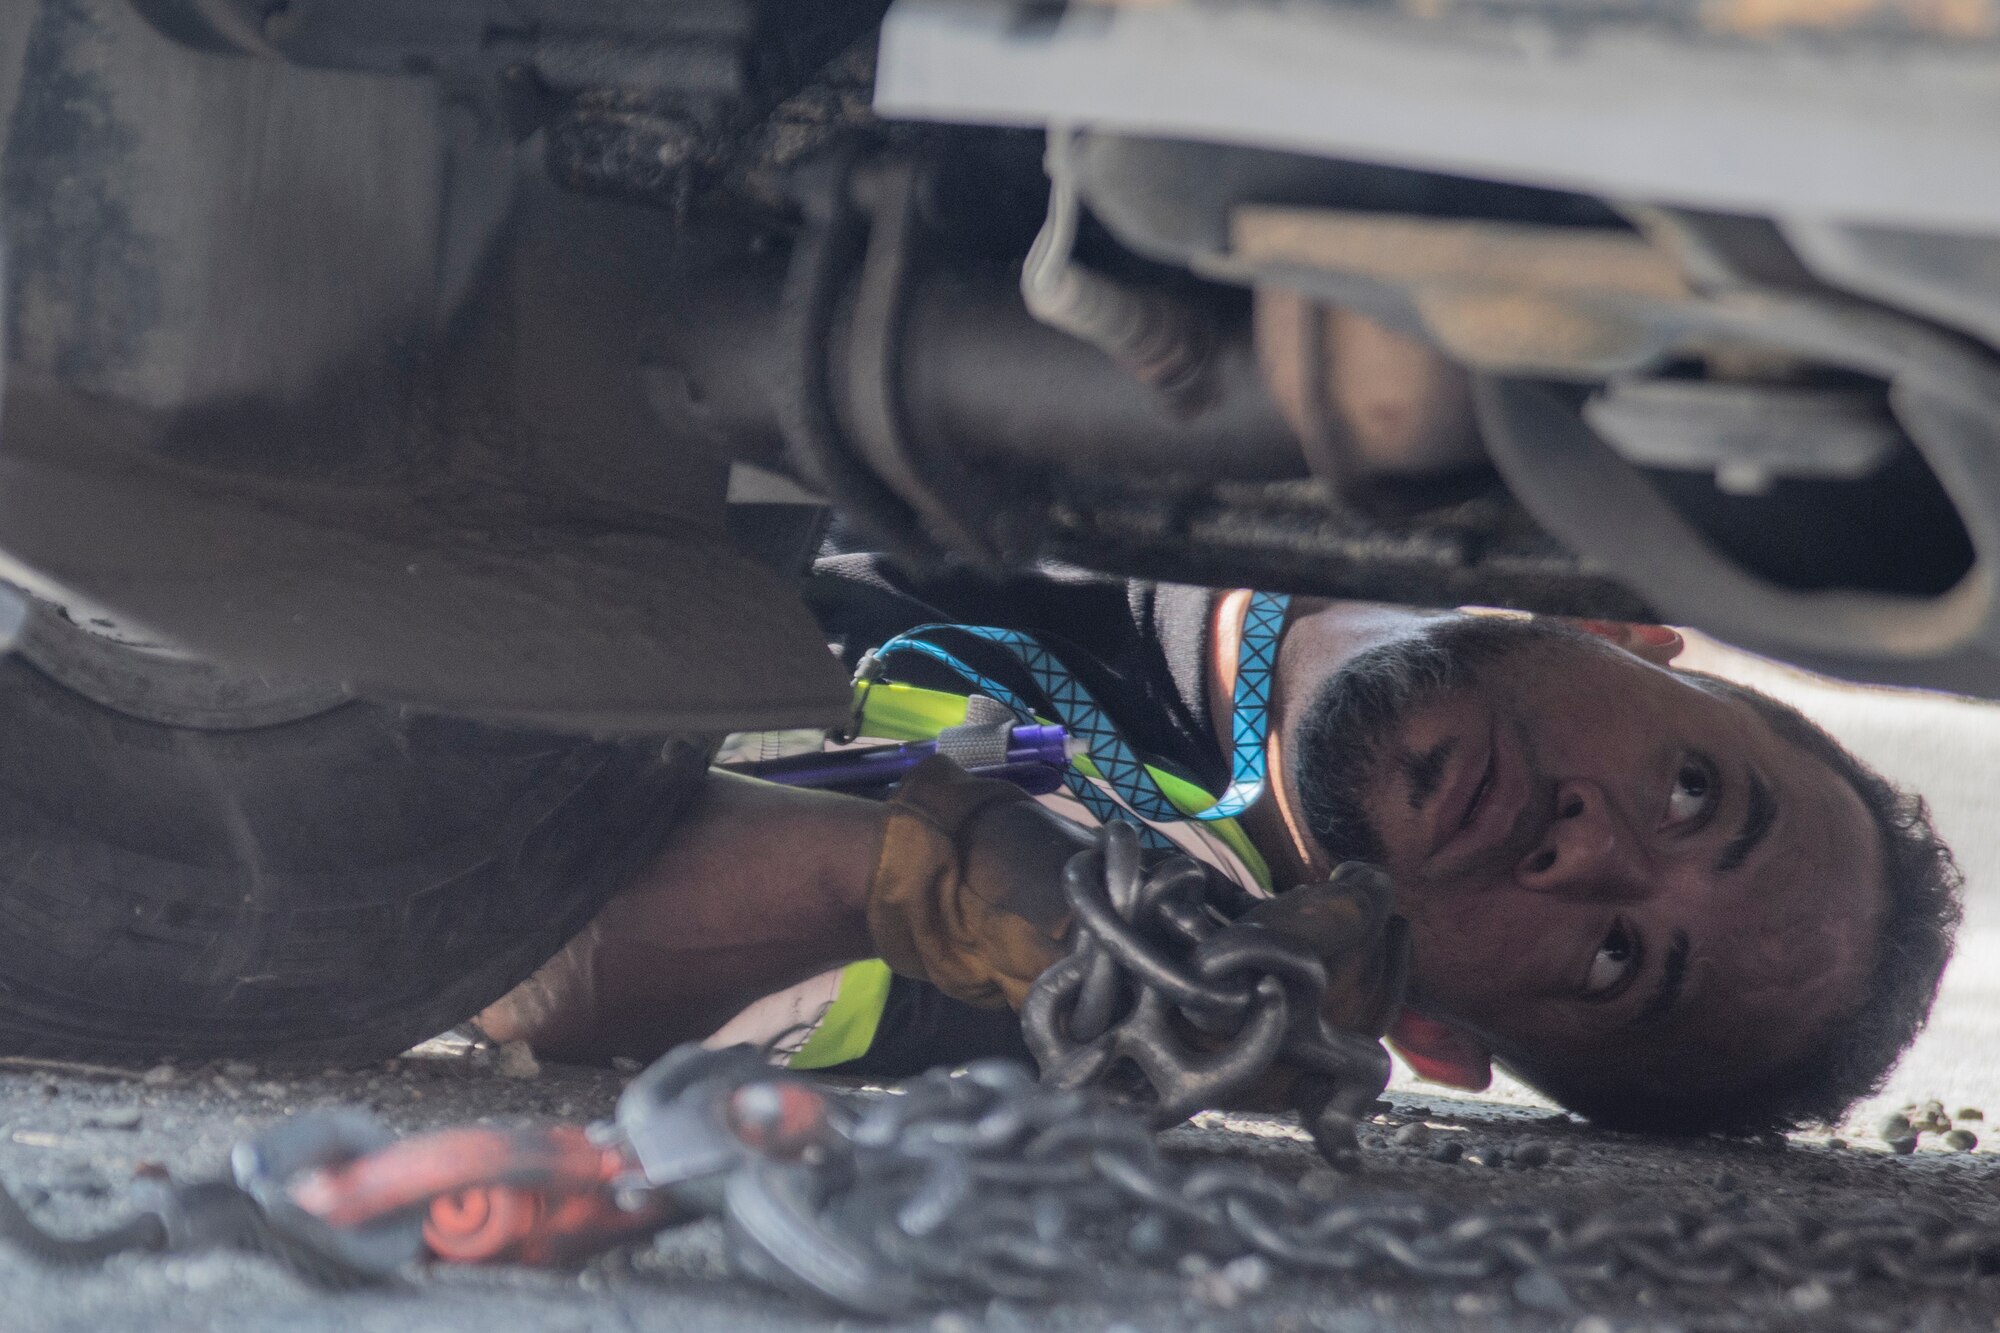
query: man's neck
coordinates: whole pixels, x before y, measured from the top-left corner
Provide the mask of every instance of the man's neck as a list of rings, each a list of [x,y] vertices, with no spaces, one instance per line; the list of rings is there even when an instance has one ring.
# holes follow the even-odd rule
[[[1361,651],[1410,632],[1413,626],[1438,614],[1372,603],[1296,598],[1287,619],[1273,672],[1267,752],[1267,780],[1264,795],[1238,819],[1269,867],[1278,888],[1323,880],[1333,869],[1325,853],[1307,831],[1292,770],[1296,729],[1324,682]],[[1213,605],[1206,680],[1211,716],[1226,753],[1231,743],[1232,699],[1247,596],[1223,593]]]

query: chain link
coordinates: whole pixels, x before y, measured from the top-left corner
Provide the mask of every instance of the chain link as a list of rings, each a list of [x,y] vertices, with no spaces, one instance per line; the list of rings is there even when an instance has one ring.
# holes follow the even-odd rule
[[[1095,846],[1070,859],[1062,883],[1073,913],[1072,950],[1037,979],[1022,1009],[1023,1033],[1048,1085],[1061,1088],[1101,1087],[1141,1112],[1158,1128],[1175,1124],[1204,1109],[1241,1104],[1280,1068],[1291,1075],[1283,1095],[1304,1119],[1324,1157],[1345,1169],[1358,1164],[1354,1124],[1386,1086],[1392,1065],[1375,1039],[1336,1029],[1321,1016],[1329,980],[1321,960],[1301,941],[1236,920],[1261,900],[1182,855],[1165,858],[1149,869],[1131,826],[1114,822],[1099,829]],[[1403,986],[1400,974],[1389,983],[1398,999]]]

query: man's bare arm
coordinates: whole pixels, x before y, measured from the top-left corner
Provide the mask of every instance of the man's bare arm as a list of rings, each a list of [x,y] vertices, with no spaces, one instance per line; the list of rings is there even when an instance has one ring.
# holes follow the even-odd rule
[[[867,931],[866,900],[888,816],[880,802],[781,786],[714,771],[669,843],[637,881],[611,901],[590,926],[527,982],[478,1016],[481,1028],[496,1040],[529,1040],[542,1053],[562,1059],[649,1058],[677,1043],[706,1036],[749,1003],[827,969],[875,953]]]

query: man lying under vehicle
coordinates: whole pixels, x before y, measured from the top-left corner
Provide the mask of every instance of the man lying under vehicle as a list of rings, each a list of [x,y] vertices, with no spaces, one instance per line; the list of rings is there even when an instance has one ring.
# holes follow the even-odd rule
[[[1831,1118],[1877,1086],[1925,1020],[1952,944],[1960,876],[1919,798],[1899,792],[1793,709],[1738,684],[1670,667],[1681,639],[1665,627],[1556,622],[1299,599],[1286,616],[1271,678],[1270,783],[1240,820],[1280,886],[1322,882],[1338,863],[1363,859],[1387,868],[1413,949],[1413,982],[1386,1035],[1420,1075],[1462,1087],[1485,1087],[1493,1060],[1562,1104],[1612,1127],[1754,1131]],[[486,1033],[561,1057],[651,1056],[674,1042],[703,1036],[751,1001],[851,959],[883,956],[899,974],[859,1071],[887,1075],[1022,1047],[1009,1013],[1040,968],[1061,955],[1067,922],[1056,870],[1087,836],[1006,787],[931,761],[884,803],[715,774],[668,853],[535,977],[479,1017]],[[1121,726],[1219,791],[1246,595],[1153,585],[1023,583],[999,590],[954,580],[891,587],[872,562],[821,575],[822,617],[870,643],[925,619],[999,620],[1054,642]]]

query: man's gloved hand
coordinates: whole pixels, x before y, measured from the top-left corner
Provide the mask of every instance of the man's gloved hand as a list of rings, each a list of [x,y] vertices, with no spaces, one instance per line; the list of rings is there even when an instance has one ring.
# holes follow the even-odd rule
[[[1071,915],[1061,888],[1061,869],[1072,856],[1093,844],[1088,831],[1049,812],[1012,783],[970,776],[949,760],[936,756],[912,771],[888,802],[889,818],[867,901],[868,928],[880,955],[895,972],[929,982],[956,999],[984,1007],[1020,1007],[1033,981],[1063,953]]]
[[[1037,976],[1066,952],[1071,913],[1061,888],[1061,869],[1072,856],[1094,844],[1090,832],[1047,811],[1012,784],[969,776],[948,760],[932,759],[912,772],[889,802],[890,817],[868,896],[868,927],[881,956],[895,972],[930,982],[954,998],[985,1007],[1020,1007]],[[1244,919],[1306,941],[1327,966],[1329,983],[1324,1013],[1339,1027],[1377,1037],[1393,1019],[1407,958],[1407,942],[1386,872],[1362,863],[1348,863],[1325,883],[1292,890],[1253,908]]]
[[[1298,887],[1258,904],[1239,919],[1306,942],[1325,965],[1328,982],[1322,1013],[1333,1027],[1379,1039],[1397,1016],[1409,963],[1407,924],[1393,913],[1395,892],[1387,872],[1369,862],[1343,862],[1327,881]]]

